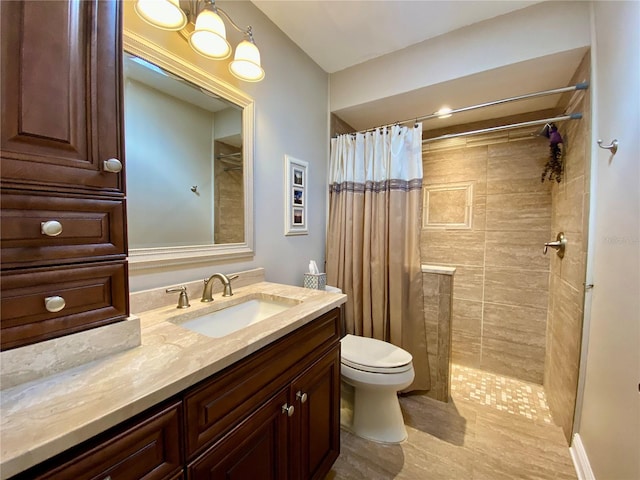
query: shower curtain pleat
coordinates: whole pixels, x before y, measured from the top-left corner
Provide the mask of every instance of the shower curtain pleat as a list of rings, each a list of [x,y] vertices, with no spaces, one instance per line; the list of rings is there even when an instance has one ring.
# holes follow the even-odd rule
[[[396,126],[384,131],[343,135],[331,140],[330,199],[327,244],[327,282],[341,288],[349,297],[345,310],[345,322],[347,333],[384,340],[403,348],[412,354],[416,378],[408,390],[427,390],[431,387],[423,309],[423,296],[419,246],[422,202],[422,165],[421,124],[412,129]]]

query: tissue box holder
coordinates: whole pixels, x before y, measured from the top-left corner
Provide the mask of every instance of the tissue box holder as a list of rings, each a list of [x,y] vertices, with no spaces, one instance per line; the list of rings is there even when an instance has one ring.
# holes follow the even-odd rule
[[[321,290],[325,290],[326,282],[326,273],[313,274],[309,273],[304,273],[304,279],[303,286],[306,288],[316,289]]]

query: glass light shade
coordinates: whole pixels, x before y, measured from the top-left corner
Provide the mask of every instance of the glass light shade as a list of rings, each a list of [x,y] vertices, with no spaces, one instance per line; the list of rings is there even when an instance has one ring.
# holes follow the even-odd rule
[[[179,6],[179,0],[137,0],[134,6],[134,8],[139,17],[148,23],[163,30],[176,31],[183,29],[186,25],[188,20],[186,15]]]
[[[261,66],[260,55],[259,51],[255,44],[244,39],[236,48],[234,59],[229,66],[230,72],[239,79],[250,82],[258,82],[264,78],[265,73]]]
[[[221,60],[229,57],[231,52],[231,47],[226,38],[226,30],[223,22],[219,15],[211,10],[205,8],[198,16],[196,20],[194,32],[189,36],[189,43],[196,52],[206,57],[218,60]]]

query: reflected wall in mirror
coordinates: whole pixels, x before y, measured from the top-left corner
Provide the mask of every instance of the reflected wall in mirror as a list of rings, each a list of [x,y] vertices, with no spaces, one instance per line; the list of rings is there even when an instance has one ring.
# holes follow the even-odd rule
[[[125,143],[127,167],[127,206],[130,264],[135,267],[175,263],[252,255],[252,188],[253,102],[242,94],[143,38],[125,30],[124,76]]]

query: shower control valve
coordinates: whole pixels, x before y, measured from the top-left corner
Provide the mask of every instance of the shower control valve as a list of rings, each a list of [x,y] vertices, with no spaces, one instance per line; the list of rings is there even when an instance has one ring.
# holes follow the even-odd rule
[[[543,253],[546,255],[549,247],[553,248],[557,250],[557,254],[561,259],[564,257],[565,247],[566,249],[567,240],[563,232],[559,232],[556,238],[556,241],[545,243]]]

